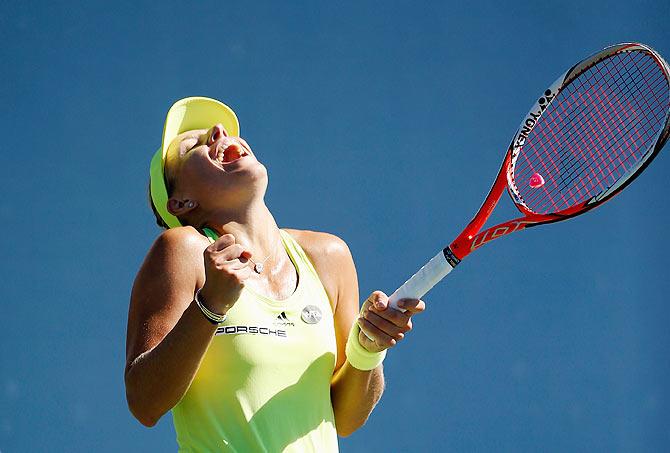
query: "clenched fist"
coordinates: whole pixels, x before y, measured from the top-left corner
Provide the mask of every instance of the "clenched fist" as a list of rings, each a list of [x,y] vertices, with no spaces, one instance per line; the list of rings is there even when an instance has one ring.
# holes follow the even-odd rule
[[[207,247],[204,252],[205,282],[200,292],[202,300],[211,311],[220,314],[224,314],[232,307],[239,297],[244,285],[244,281],[250,277],[252,270],[248,260],[253,254],[242,245],[237,243],[233,234],[225,234]]]

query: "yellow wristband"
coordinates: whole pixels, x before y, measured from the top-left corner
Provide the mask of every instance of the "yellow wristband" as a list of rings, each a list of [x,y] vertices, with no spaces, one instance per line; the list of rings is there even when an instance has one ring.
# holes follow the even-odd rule
[[[350,331],[345,350],[348,362],[355,368],[362,371],[369,371],[379,366],[383,361],[386,355],[386,350],[379,352],[370,352],[361,345],[359,341],[360,326],[355,321]]]

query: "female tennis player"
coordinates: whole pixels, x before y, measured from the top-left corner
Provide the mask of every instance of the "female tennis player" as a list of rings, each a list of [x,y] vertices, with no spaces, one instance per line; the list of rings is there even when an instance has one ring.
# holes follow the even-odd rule
[[[390,309],[387,296],[378,290],[369,296],[359,313],[357,275],[349,249],[341,239],[326,233],[279,228],[263,200],[268,183],[267,170],[240,136],[237,118],[229,107],[209,98],[188,98],[177,102],[167,113],[162,145],[152,160],[150,190],[152,205],[159,224],[169,228],[156,239],[137,275],[131,296],[127,335],[126,392],[130,410],[143,425],[152,426],[171,409],[180,451],[337,452],[337,435],[347,436],[364,424],[383,392],[382,360],[387,349],[395,345],[411,328],[411,316],[424,310],[423,301],[407,299],[400,303],[405,312]]]

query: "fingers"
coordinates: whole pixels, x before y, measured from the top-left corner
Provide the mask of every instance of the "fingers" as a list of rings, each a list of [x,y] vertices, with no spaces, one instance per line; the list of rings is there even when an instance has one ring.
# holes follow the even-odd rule
[[[359,318],[358,322],[361,332],[359,335],[359,341],[363,347],[371,351],[388,348],[393,346],[396,344],[396,340],[373,324],[365,318]]]
[[[401,299],[397,304],[400,309],[406,310],[413,314],[419,313],[425,311],[425,302],[421,300],[417,299]]]
[[[382,291],[374,291],[363,304],[358,323],[366,339],[361,339],[361,344],[376,349],[380,348],[384,349],[395,345],[397,341],[403,339],[406,333],[412,329],[412,316],[425,310],[425,303],[418,299],[403,299],[398,302],[398,307],[406,311],[400,311],[393,309],[389,306],[388,297]],[[367,340],[370,344],[363,344]]]
[[[403,338],[404,333],[412,329],[408,318],[402,325],[397,325],[374,312],[370,311],[367,311],[362,314],[361,318],[369,323],[390,337],[399,340]]]
[[[224,234],[204,250],[205,278],[205,283],[201,289],[201,293],[212,309],[217,308],[217,313],[225,313],[238,299],[247,279],[251,277],[252,271],[249,261],[251,253],[245,246],[236,242],[235,237],[231,234]]]
[[[230,234],[224,234],[217,239],[214,243],[207,247],[212,252],[220,251],[231,245],[235,243],[235,239],[234,235]]]
[[[380,311],[382,311],[388,307],[388,296],[381,291],[374,291],[367,299],[364,303],[362,309],[365,310],[371,307],[376,307]]]
[[[371,305],[370,311],[378,315],[382,318],[393,324],[398,327],[402,327],[406,325],[410,319],[413,313],[409,311],[403,312],[393,309],[389,307],[384,309],[378,309]]]
[[[231,233],[223,235],[208,247],[205,251],[205,255],[209,257],[210,261],[218,263],[224,261],[228,262],[232,261],[239,260],[246,265],[247,262],[252,255],[250,251],[241,244],[237,244],[235,238]]]
[[[246,249],[243,245],[239,244],[233,244],[218,252],[216,252],[219,258],[227,261],[231,261],[242,258],[247,261],[244,253]]]
[[[364,315],[368,310],[378,315],[382,318],[398,327],[404,328],[409,322],[412,315],[425,311],[425,303],[417,299],[403,299],[398,302],[398,307],[406,311],[402,312],[389,307],[388,298],[382,291],[374,291],[363,305],[361,312]]]

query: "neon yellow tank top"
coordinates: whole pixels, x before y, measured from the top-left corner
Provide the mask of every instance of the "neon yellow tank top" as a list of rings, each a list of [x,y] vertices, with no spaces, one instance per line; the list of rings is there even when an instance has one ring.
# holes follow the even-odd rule
[[[227,320],[218,328],[189,389],[172,411],[180,452],[338,452],[337,437],[330,395],[330,383],[336,360],[336,344],[332,311],[327,294],[314,268],[302,248],[288,233],[281,231],[282,242],[298,273],[298,286],[288,299],[276,301],[245,288],[235,305],[229,310]]]

